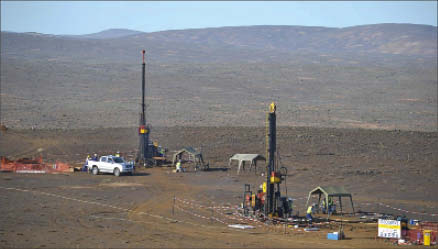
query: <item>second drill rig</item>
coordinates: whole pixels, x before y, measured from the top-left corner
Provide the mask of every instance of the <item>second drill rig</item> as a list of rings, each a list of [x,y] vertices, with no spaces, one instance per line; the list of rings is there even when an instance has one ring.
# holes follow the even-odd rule
[[[272,218],[288,218],[292,216],[292,209],[293,199],[285,196],[281,196],[280,187],[281,183],[286,180],[287,170],[284,166],[278,169],[278,164],[275,156],[276,152],[276,106],[273,101],[269,106],[269,110],[267,114],[266,123],[266,151],[267,157],[266,180],[262,185],[262,190],[258,190],[256,194],[252,192],[249,184],[245,184],[244,199],[242,206],[246,216],[252,214],[258,216],[264,216],[265,219]]]
[[[137,163],[143,164],[143,166],[152,165],[159,165],[160,163],[165,161],[165,157],[164,152],[165,154],[166,149],[162,149],[157,142],[152,143],[151,144],[149,140],[150,136],[150,131],[151,131],[150,127],[146,122],[146,113],[145,96],[146,92],[145,75],[145,50],[142,50],[143,59],[142,66],[142,100],[141,107],[142,111],[140,114],[139,131],[138,129],[139,137],[139,148],[136,160]]]

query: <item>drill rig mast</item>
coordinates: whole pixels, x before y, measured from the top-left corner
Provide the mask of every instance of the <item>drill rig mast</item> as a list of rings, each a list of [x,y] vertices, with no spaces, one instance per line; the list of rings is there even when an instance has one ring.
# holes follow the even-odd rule
[[[136,161],[145,165],[147,164],[147,160],[151,157],[149,154],[149,138],[150,128],[146,123],[146,115],[145,96],[146,92],[145,77],[145,50],[142,50],[143,59],[142,66],[142,101],[141,106],[142,112],[140,113],[139,130],[139,148],[137,156]]]
[[[168,150],[158,145],[158,142],[154,141],[153,144],[150,140],[150,136],[151,130],[150,125],[146,121],[146,110],[145,97],[146,93],[145,70],[145,50],[142,50],[142,55],[143,59],[142,66],[142,95],[141,110],[139,122],[139,131],[138,129],[139,137],[139,147],[138,152],[136,158],[136,163],[144,164],[142,166],[158,166],[161,164],[166,162],[165,153]]]
[[[251,209],[253,214],[258,213],[263,214],[265,219],[276,217],[279,218],[287,218],[292,216],[292,199],[285,196],[281,196],[280,185],[285,179],[287,175],[287,169],[284,167],[277,169],[278,164],[276,160],[276,106],[273,101],[269,106],[269,110],[266,117],[266,156],[267,160],[266,175],[266,179],[263,183],[263,191],[259,190],[257,194],[251,191],[250,185],[245,184],[244,199],[242,205],[245,215],[249,214]]]
[[[276,179],[276,166],[275,162],[276,142],[276,106],[273,101],[269,106],[269,112],[267,113],[266,138],[267,161],[268,163],[266,170],[266,198],[264,212],[266,218],[268,215],[274,213],[275,206],[276,202],[275,193],[276,195],[275,186],[275,181],[280,179]],[[279,191],[279,183],[278,185],[278,193]]]

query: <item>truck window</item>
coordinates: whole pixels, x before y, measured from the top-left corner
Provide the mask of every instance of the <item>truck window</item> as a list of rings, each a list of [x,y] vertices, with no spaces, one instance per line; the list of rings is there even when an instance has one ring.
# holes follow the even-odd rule
[[[107,157],[102,157],[101,160],[103,162],[107,162]]]
[[[108,158],[108,163],[112,163],[113,162],[112,158]]]

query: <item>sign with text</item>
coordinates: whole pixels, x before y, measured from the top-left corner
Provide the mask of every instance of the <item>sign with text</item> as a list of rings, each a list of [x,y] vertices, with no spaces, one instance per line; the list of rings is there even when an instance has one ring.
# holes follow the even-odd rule
[[[400,239],[401,237],[401,223],[400,221],[392,220],[379,219],[378,222],[378,237],[387,238],[393,238]]]

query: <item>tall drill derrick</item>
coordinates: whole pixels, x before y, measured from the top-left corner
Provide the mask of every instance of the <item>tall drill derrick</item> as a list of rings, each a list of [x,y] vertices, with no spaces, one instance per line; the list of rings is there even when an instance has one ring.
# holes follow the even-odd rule
[[[271,181],[272,173],[276,171],[275,166],[276,139],[276,106],[274,102],[272,102],[269,107],[269,112],[267,113],[266,132],[266,139],[267,161],[268,163],[266,171],[266,195],[264,212],[266,217],[274,212],[274,198],[275,186],[273,182]]]
[[[146,166],[146,162],[149,157],[148,151],[149,137],[150,130],[148,126],[146,124],[146,113],[145,96],[146,92],[145,77],[145,50],[142,50],[143,59],[142,66],[142,101],[141,106],[142,112],[140,113],[139,130],[139,148],[137,157],[136,162],[142,162]]]

